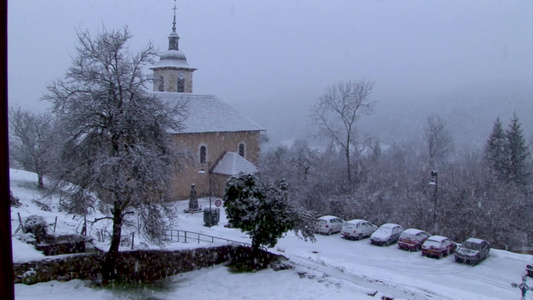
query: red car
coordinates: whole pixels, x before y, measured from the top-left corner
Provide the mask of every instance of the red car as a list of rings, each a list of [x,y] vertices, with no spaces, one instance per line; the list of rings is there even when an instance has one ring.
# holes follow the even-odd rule
[[[422,255],[426,256],[430,256],[434,257],[439,258],[443,257],[455,252],[457,245],[452,241],[446,237],[436,235],[430,237],[423,243],[422,248]]]
[[[410,228],[411,229],[404,230],[401,234],[398,241],[398,247],[401,249],[411,251],[417,251],[421,249],[423,243],[431,236],[426,232],[418,229]]]

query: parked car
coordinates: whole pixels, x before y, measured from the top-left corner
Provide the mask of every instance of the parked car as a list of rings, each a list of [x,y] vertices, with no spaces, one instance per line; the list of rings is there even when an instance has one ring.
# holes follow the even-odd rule
[[[390,245],[397,242],[403,229],[400,225],[392,223],[386,223],[381,226],[370,236],[371,244],[378,245]]]
[[[490,249],[489,243],[484,240],[475,238],[469,238],[461,245],[455,254],[455,261],[462,263],[477,264],[488,257]]]
[[[328,215],[327,216],[323,216],[317,219],[316,229],[316,233],[332,235],[331,234],[340,232],[342,230],[342,226],[344,222],[343,220],[337,217]]]
[[[430,237],[423,243],[422,248],[422,255],[426,256],[430,256],[434,257],[439,258],[446,256],[456,251],[457,245],[453,241],[446,237],[437,235],[435,235]]]
[[[430,236],[427,232],[417,229],[411,228],[403,231],[400,235],[398,242],[398,247],[401,249],[411,251],[417,251],[421,249],[422,245]]]
[[[365,220],[357,219],[344,222],[341,232],[343,238],[350,239],[355,239],[359,240],[363,238],[371,236],[377,229],[377,226]]]

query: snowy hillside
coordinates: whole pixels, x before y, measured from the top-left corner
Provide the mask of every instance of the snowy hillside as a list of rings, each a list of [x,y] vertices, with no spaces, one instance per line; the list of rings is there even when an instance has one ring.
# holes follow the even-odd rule
[[[453,256],[437,259],[422,257],[420,252],[408,252],[397,249],[396,245],[381,247],[370,245],[369,240],[349,241],[342,239],[339,235],[317,236],[317,243],[304,242],[289,232],[271,251],[284,255],[294,263],[295,269],[282,271],[265,270],[250,274],[231,274],[225,266],[217,266],[174,276],[161,284],[136,288],[106,289],[90,287],[90,283],[77,280],[66,282],[47,282],[30,286],[19,284],[15,285],[16,299],[225,299],[380,299],[384,296],[400,299],[520,299],[520,290],[511,287],[511,283],[520,283],[526,264],[533,262],[532,256],[516,254],[500,250],[492,250],[488,259],[477,266],[462,265],[453,262]],[[43,215],[49,224],[54,224],[57,215],[56,233],[70,233],[79,232],[83,219],[59,211],[59,195],[46,195],[36,189],[36,175],[27,172],[10,170],[12,193],[21,200],[22,206],[12,209],[12,230],[13,234],[19,225],[17,212],[23,218],[33,214]],[[176,228],[245,242],[249,242],[248,236],[237,229],[225,228],[227,221],[222,210],[220,225],[209,228],[203,227],[203,214],[186,214],[182,211],[188,205],[185,201],[174,203],[177,214]],[[20,230],[13,238],[14,262],[46,258],[41,253],[19,240]],[[189,243],[173,243],[165,245],[167,249],[190,248],[211,245],[190,240]],[[97,230],[106,230],[107,223],[97,223],[87,231],[97,241]],[[136,237],[135,249],[152,248],[157,246],[151,245]],[[46,204],[51,211],[43,211],[34,200]],[[108,248],[109,239],[95,245],[102,249]],[[200,204],[205,207],[209,205],[208,199],[200,199]],[[132,227],[125,228],[125,236],[136,229]],[[102,216],[95,212],[86,219]],[[533,286],[533,279],[528,279],[528,284]],[[526,299],[533,299],[533,293]],[[124,246],[123,251],[130,249]]]

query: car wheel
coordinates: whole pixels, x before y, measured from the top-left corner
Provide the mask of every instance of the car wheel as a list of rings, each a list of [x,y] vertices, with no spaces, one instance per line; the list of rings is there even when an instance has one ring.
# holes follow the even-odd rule
[[[361,240],[363,237],[364,236],[360,233],[357,237],[358,240]]]
[[[330,228],[327,234],[330,235],[332,234],[332,230]]]

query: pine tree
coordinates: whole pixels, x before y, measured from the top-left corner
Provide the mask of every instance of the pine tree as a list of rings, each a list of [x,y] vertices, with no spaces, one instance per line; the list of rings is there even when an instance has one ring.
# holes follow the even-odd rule
[[[263,181],[254,175],[243,175],[238,178],[233,177],[226,183],[224,199],[224,205],[229,223],[234,227],[240,228],[243,231],[248,233],[252,239],[252,248],[257,251],[262,246],[274,247],[278,239],[282,237],[284,233],[290,230],[294,230],[297,234],[301,234],[305,240],[308,238],[314,241],[314,225],[315,219],[312,214],[298,207],[293,205],[288,201],[287,184],[284,180],[267,180]]]
[[[508,182],[513,182],[518,185],[525,185],[529,176],[528,167],[528,162],[529,150],[526,144],[518,118],[515,113],[511,122],[511,123],[505,133],[506,141],[505,154],[507,159],[506,170],[506,174]]]
[[[486,144],[485,149],[484,157],[487,162],[493,171],[499,179],[506,179],[506,167],[507,163],[506,154],[506,137],[504,131],[503,131],[501,122],[498,117],[494,123],[492,132],[488,139]]]

